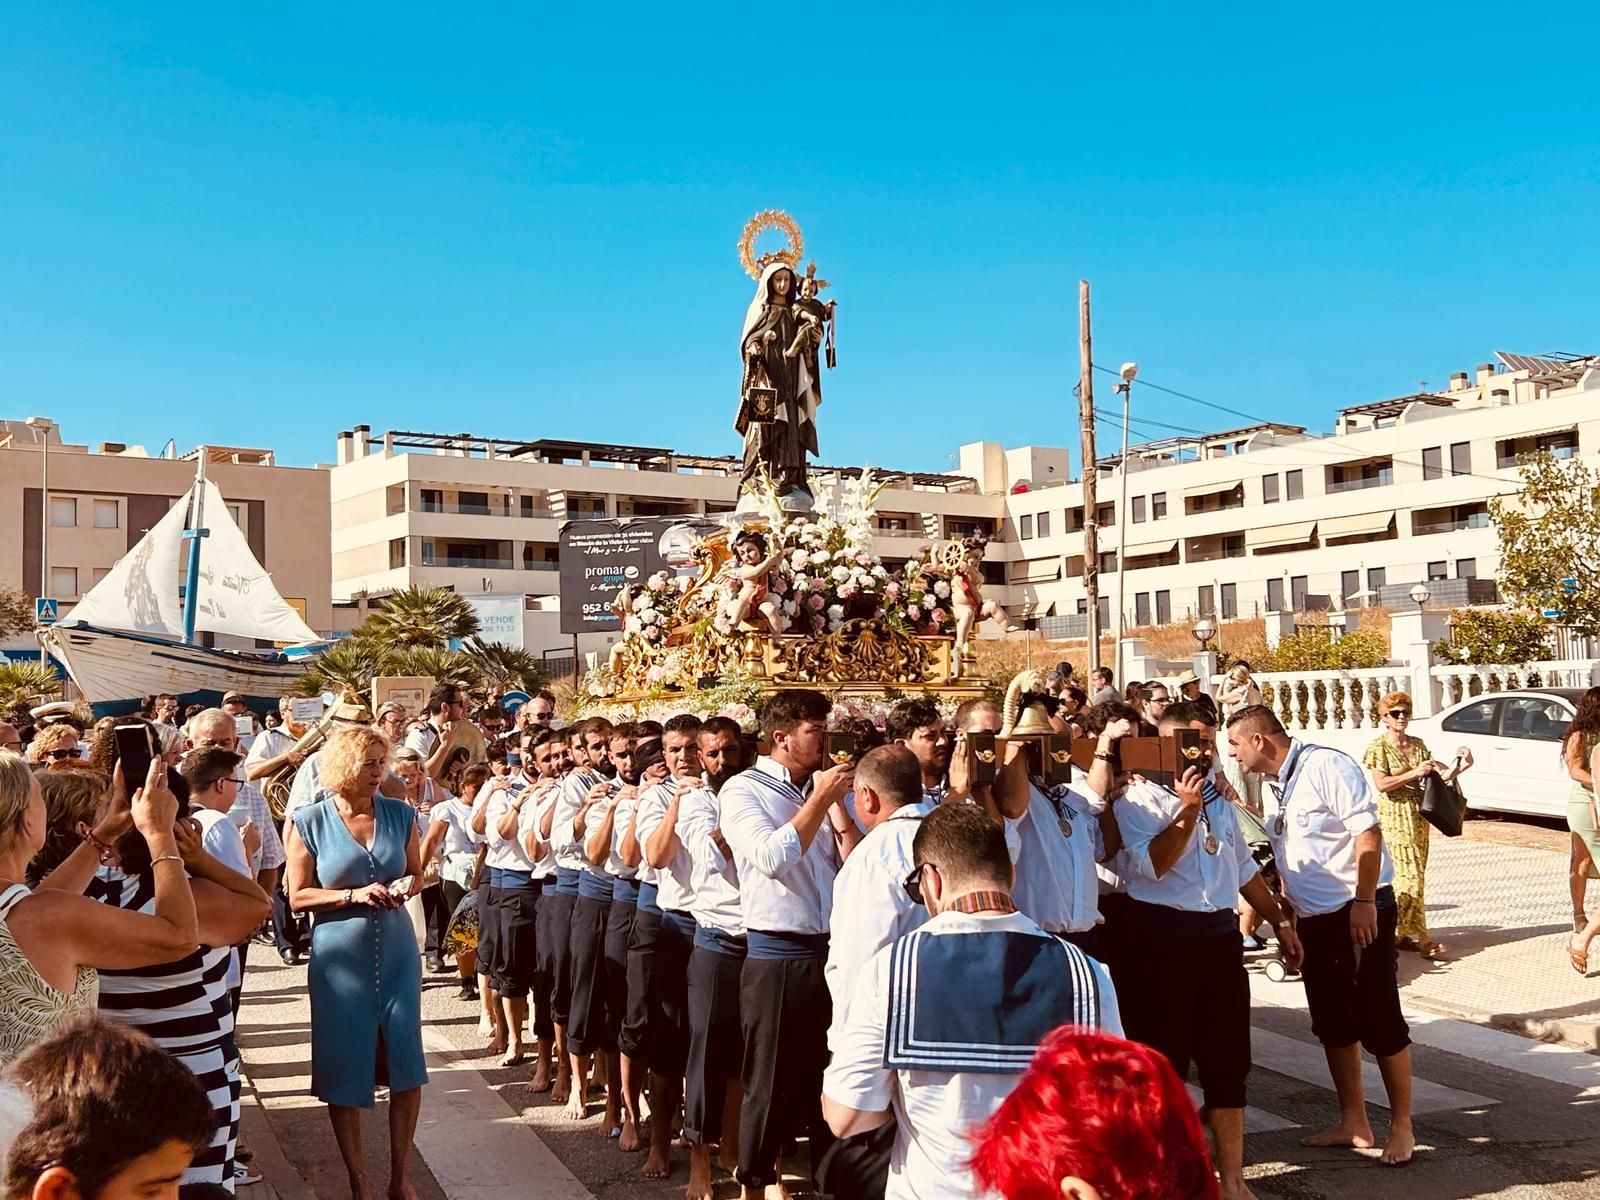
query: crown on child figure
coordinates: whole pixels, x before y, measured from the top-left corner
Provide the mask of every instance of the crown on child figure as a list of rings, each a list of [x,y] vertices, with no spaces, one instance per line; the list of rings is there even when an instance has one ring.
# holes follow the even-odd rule
[[[829,281],[816,277],[816,265],[814,260],[808,262],[805,274],[805,278],[813,283],[819,291],[828,287]]]

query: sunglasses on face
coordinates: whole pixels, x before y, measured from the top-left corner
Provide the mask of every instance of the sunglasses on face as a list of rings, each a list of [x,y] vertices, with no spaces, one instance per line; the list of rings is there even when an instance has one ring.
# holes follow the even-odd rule
[[[74,748],[64,748],[42,752],[40,756],[43,760],[60,761],[76,758],[78,753]]]
[[[1388,715],[1392,717],[1407,718],[1410,716],[1409,710],[1401,708],[1390,709]]]
[[[926,905],[921,885],[921,879],[924,871],[930,869],[937,871],[937,865],[930,863],[923,863],[915,867],[903,882],[904,889],[913,902],[919,905]]]

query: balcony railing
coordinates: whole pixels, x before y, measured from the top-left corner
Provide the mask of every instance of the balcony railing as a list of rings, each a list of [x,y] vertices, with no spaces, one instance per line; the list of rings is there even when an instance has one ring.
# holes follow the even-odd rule
[[[1383,486],[1390,486],[1393,482],[1393,475],[1392,470],[1386,470],[1375,476],[1350,479],[1329,483],[1326,489],[1329,494],[1363,490]]]
[[[484,570],[515,570],[515,564],[511,559],[459,556],[435,556],[430,559],[425,557],[420,565],[453,568],[466,568]]]
[[[1413,524],[1413,535],[1418,536],[1475,529],[1491,528],[1492,522],[1489,513],[1478,513],[1466,518]]]

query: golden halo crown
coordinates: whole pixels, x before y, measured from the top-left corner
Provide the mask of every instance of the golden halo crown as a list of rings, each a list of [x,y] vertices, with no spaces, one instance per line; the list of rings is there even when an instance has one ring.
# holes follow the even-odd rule
[[[787,213],[780,210],[764,210],[754,215],[746,225],[739,243],[740,261],[747,273],[754,279],[759,280],[763,271],[772,263],[781,262],[792,268],[797,267],[803,255],[804,243],[800,227]],[[775,228],[781,230],[787,241],[783,249],[756,256],[755,243],[762,232]]]

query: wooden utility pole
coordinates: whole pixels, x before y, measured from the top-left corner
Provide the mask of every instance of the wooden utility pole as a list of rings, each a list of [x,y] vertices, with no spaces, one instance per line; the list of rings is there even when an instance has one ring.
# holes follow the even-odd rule
[[[1093,374],[1090,310],[1090,290],[1088,281],[1080,281],[1080,372],[1079,397],[1081,436],[1081,474],[1084,509],[1084,562],[1083,579],[1086,595],[1087,671],[1091,672],[1100,666],[1098,601],[1099,597],[1098,529],[1096,488],[1097,468],[1093,398]]]

